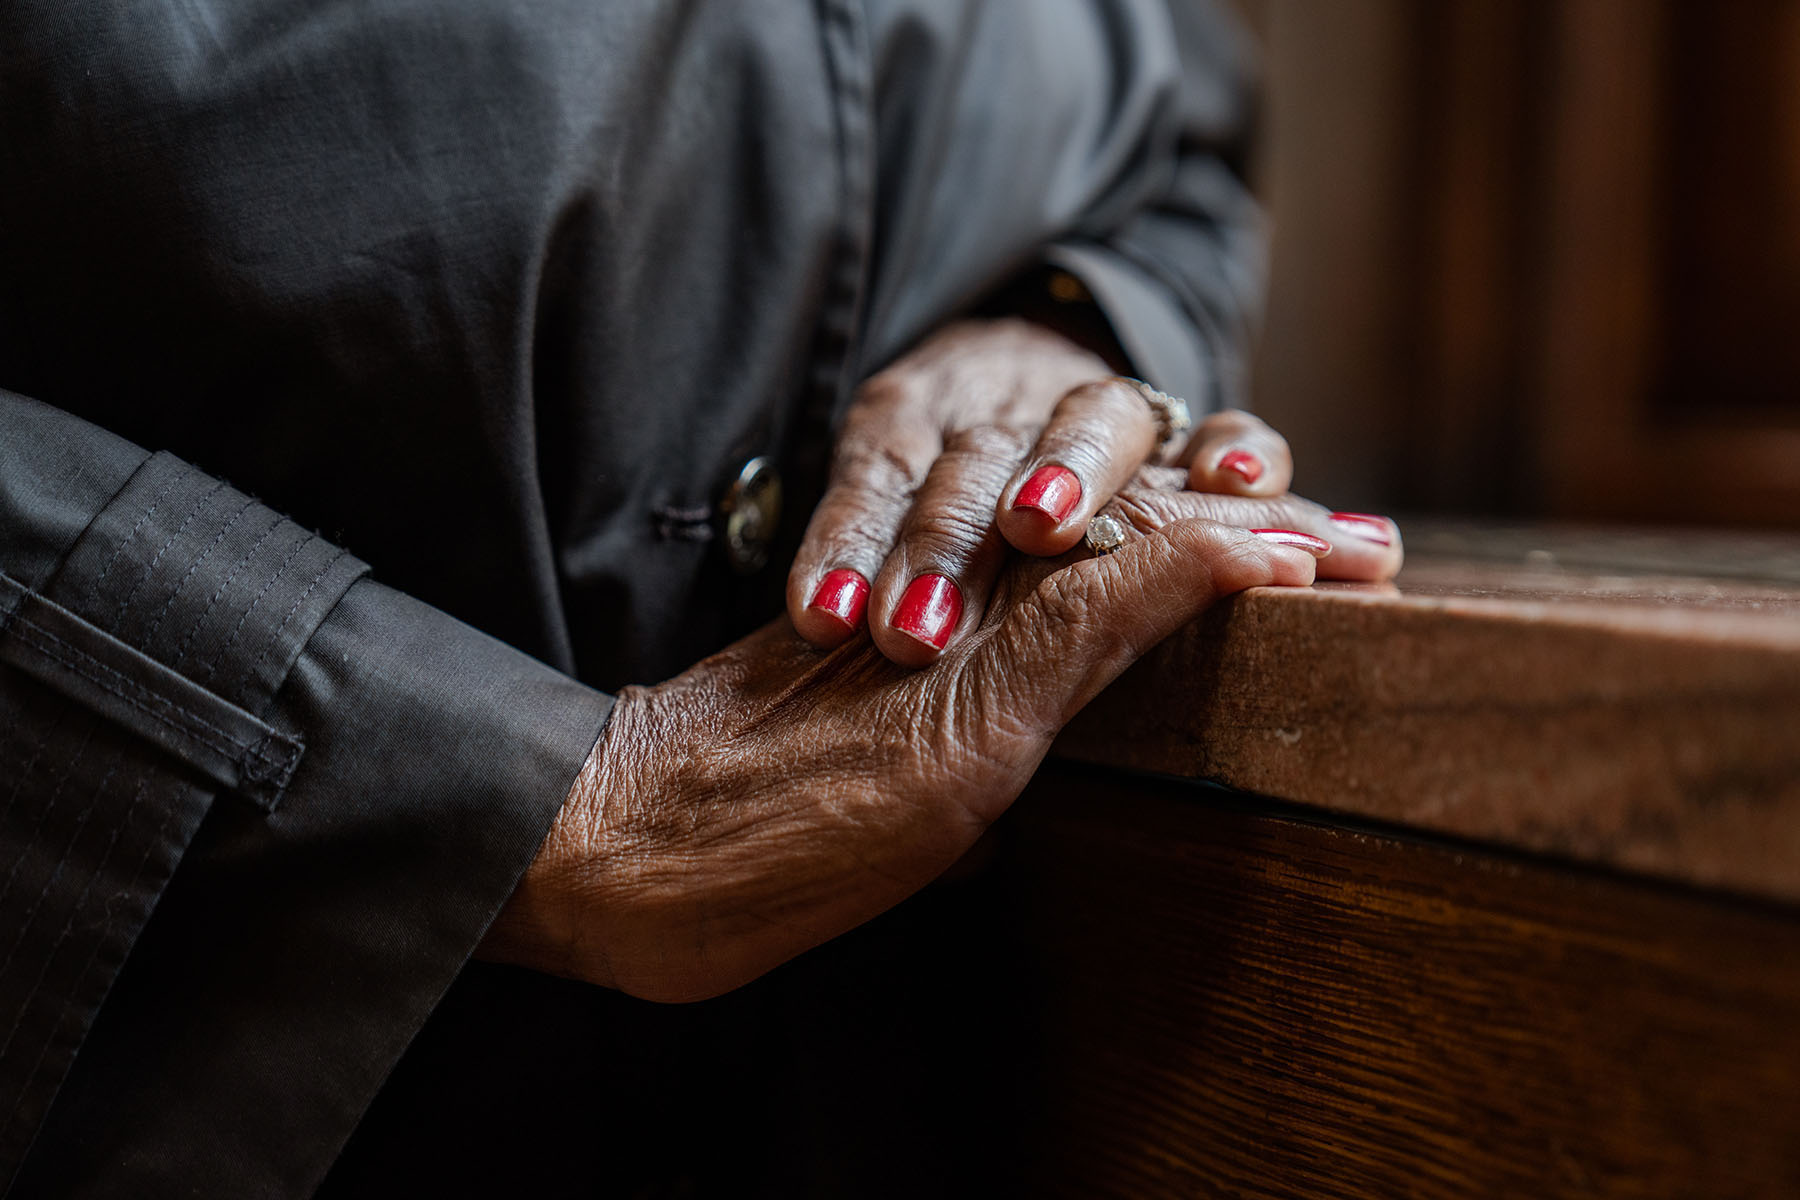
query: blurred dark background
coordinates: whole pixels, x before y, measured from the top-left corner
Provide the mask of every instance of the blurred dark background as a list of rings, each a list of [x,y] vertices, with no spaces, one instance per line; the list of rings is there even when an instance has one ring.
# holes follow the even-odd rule
[[[1800,527],[1800,0],[1238,0],[1263,46],[1268,99],[1257,184],[1276,221],[1271,297],[1256,378],[1259,410],[1295,443],[1298,491],[1338,507],[1400,512]]]

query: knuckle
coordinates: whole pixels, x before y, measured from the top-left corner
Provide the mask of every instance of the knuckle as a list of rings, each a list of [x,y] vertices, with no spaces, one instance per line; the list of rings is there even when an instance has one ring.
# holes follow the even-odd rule
[[[854,400],[847,418],[848,422],[908,405],[916,398],[917,386],[913,372],[897,368],[891,368],[873,375],[858,386]]]
[[[1120,378],[1115,377],[1099,382],[1096,391],[1098,400],[1116,411],[1143,411],[1149,408],[1137,385]]]
[[[1091,478],[1111,475],[1107,467],[1119,452],[1117,427],[1093,416],[1060,418],[1047,432],[1037,447],[1038,458],[1053,460]]]
[[[1184,494],[1159,490],[1144,490],[1133,488],[1115,495],[1115,504],[1128,521],[1141,533],[1154,532],[1190,513],[1183,513],[1181,500]]]
[[[894,496],[906,500],[919,485],[918,471],[912,461],[891,447],[859,440],[841,445],[834,459],[832,491],[863,499],[878,499],[891,503]]]
[[[807,578],[814,569],[844,567],[858,571],[866,578],[871,578],[886,555],[891,542],[885,544],[876,533],[863,527],[846,525],[835,528],[812,540],[805,561],[797,558],[794,569],[799,577]]]
[[[1094,380],[1078,385],[1067,393],[1058,409],[1059,424],[1071,429],[1085,429],[1117,432],[1154,424],[1148,405],[1131,384],[1115,377]]]
[[[1009,464],[1023,458],[1030,448],[1030,439],[1024,430],[991,422],[971,426],[954,432],[945,439],[945,454],[1005,461]]]
[[[1147,463],[1138,468],[1124,490],[1152,492],[1179,492],[1187,489],[1188,472],[1185,468],[1164,466],[1154,463]]]
[[[1096,407],[1121,412],[1133,407],[1144,407],[1144,402],[1133,384],[1117,376],[1090,381],[1074,389],[1071,396]]]
[[[1227,595],[1266,581],[1268,574],[1266,547],[1258,541],[1226,525],[1204,521],[1188,521],[1169,526],[1163,535],[1182,552],[1193,556],[1203,564],[1209,573],[1211,589],[1218,595]]]
[[[1086,588],[1077,586],[1068,572],[1055,572],[1040,581],[1034,590],[1034,603],[1042,620],[1054,627],[1061,629],[1077,628],[1086,625],[1091,615],[1091,600]]]
[[[1086,587],[1077,583],[1070,571],[1057,571],[1035,584],[1027,603],[1020,605],[1014,613],[1019,642],[1014,655],[1029,664],[1030,659],[1055,647],[1065,647],[1075,638],[1090,634],[1093,629],[1093,599]]]
[[[952,502],[917,511],[907,526],[905,536],[908,543],[937,557],[961,560],[989,537],[992,531],[991,513],[984,510],[978,513],[966,504]]]
[[[1218,595],[1232,594],[1267,581],[1270,575],[1266,549],[1251,541],[1239,539],[1230,541],[1219,540],[1214,542],[1207,559],[1213,588]]]

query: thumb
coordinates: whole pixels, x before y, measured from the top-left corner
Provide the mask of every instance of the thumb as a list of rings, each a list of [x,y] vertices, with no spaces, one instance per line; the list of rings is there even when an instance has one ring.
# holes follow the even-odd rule
[[[984,694],[992,694],[1018,722],[1051,736],[1126,667],[1221,598],[1258,585],[1307,586],[1314,580],[1315,559],[1306,551],[1266,540],[1247,531],[1200,519],[1182,519],[1133,538],[1118,552],[1069,564],[1048,574],[1013,608],[994,635],[982,645],[970,663]]]

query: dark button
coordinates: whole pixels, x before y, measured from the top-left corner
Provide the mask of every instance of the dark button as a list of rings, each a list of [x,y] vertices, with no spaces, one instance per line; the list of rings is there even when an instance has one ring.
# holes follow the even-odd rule
[[[782,483],[779,473],[767,458],[758,456],[745,463],[721,502],[720,512],[723,519],[725,548],[734,569],[745,575],[756,571],[767,563],[770,547],[776,535],[781,513]]]

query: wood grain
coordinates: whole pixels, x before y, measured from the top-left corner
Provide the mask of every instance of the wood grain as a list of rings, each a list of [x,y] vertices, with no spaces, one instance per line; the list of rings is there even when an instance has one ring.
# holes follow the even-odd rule
[[[1017,1065],[1029,1102],[1016,1113],[1020,1195],[1156,1197],[1795,1196],[1800,1188],[1800,925],[1792,913],[1586,872],[1257,812],[1221,793],[1068,767],[1045,772],[1010,820],[1004,870],[1026,959],[1010,1017],[1036,1033]]]
[[[1656,574],[1557,568],[1550,549],[1528,565],[1422,557],[1402,575],[1399,589],[1342,587],[1255,591],[1219,607],[1143,660],[1077,718],[1058,743],[1058,754],[1084,762],[1206,779],[1332,812],[1776,899],[1800,900],[1800,590],[1791,582],[1673,576],[1664,560]]]

